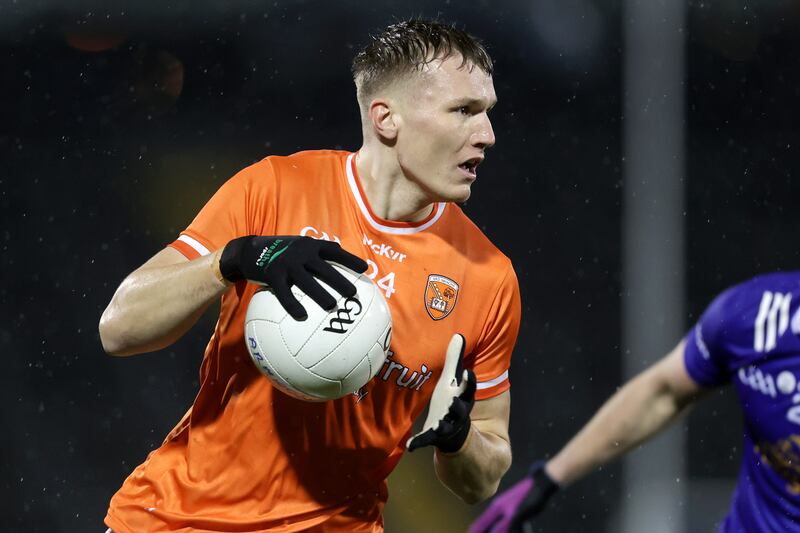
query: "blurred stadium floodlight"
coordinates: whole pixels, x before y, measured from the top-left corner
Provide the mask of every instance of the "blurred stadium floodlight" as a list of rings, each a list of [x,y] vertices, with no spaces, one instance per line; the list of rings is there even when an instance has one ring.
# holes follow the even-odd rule
[[[659,358],[675,345],[683,333],[685,312],[684,167],[686,3],[680,0],[625,0],[623,4],[624,69],[623,92],[623,152],[624,156],[623,219],[623,288],[622,295],[624,378],[628,379]],[[628,457],[624,462],[623,494],[617,530],[632,533],[645,531],[652,533],[684,531],[687,485],[684,456],[684,431],[674,428]]]

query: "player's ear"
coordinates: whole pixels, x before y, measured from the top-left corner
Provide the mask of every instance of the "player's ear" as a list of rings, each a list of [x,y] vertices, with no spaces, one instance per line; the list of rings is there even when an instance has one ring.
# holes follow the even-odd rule
[[[392,141],[396,140],[398,127],[397,118],[390,100],[378,98],[372,101],[368,111],[369,119],[374,131],[379,137],[388,141]]]

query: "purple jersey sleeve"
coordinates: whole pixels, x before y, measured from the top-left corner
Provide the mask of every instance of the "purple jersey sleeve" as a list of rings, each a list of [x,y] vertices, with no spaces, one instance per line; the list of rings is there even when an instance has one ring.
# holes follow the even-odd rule
[[[736,330],[737,326],[735,313],[731,313],[731,306],[733,298],[733,289],[729,289],[718,296],[708,307],[699,320],[686,335],[685,339],[684,358],[686,370],[691,378],[699,385],[709,387],[725,384],[729,381],[731,372],[729,355],[734,348],[731,344],[737,340]]]

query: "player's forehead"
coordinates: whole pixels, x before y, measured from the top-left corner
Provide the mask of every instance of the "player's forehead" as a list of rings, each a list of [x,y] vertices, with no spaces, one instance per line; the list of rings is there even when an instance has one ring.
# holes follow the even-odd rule
[[[455,101],[468,100],[489,107],[495,104],[497,99],[494,87],[492,76],[473,63],[464,61],[460,55],[453,55],[444,59],[435,59],[425,64],[420,71],[414,87],[423,97],[440,101]]]

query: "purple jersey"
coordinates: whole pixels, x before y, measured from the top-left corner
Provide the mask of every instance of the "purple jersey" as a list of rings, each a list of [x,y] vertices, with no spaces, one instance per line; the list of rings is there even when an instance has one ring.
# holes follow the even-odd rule
[[[715,299],[692,330],[687,334],[684,358],[688,374],[701,386],[714,386],[732,382],[736,388],[743,411],[744,423],[743,461],[730,512],[719,529],[724,532],[779,532],[800,531],[800,272],[761,275],[727,290]]]

